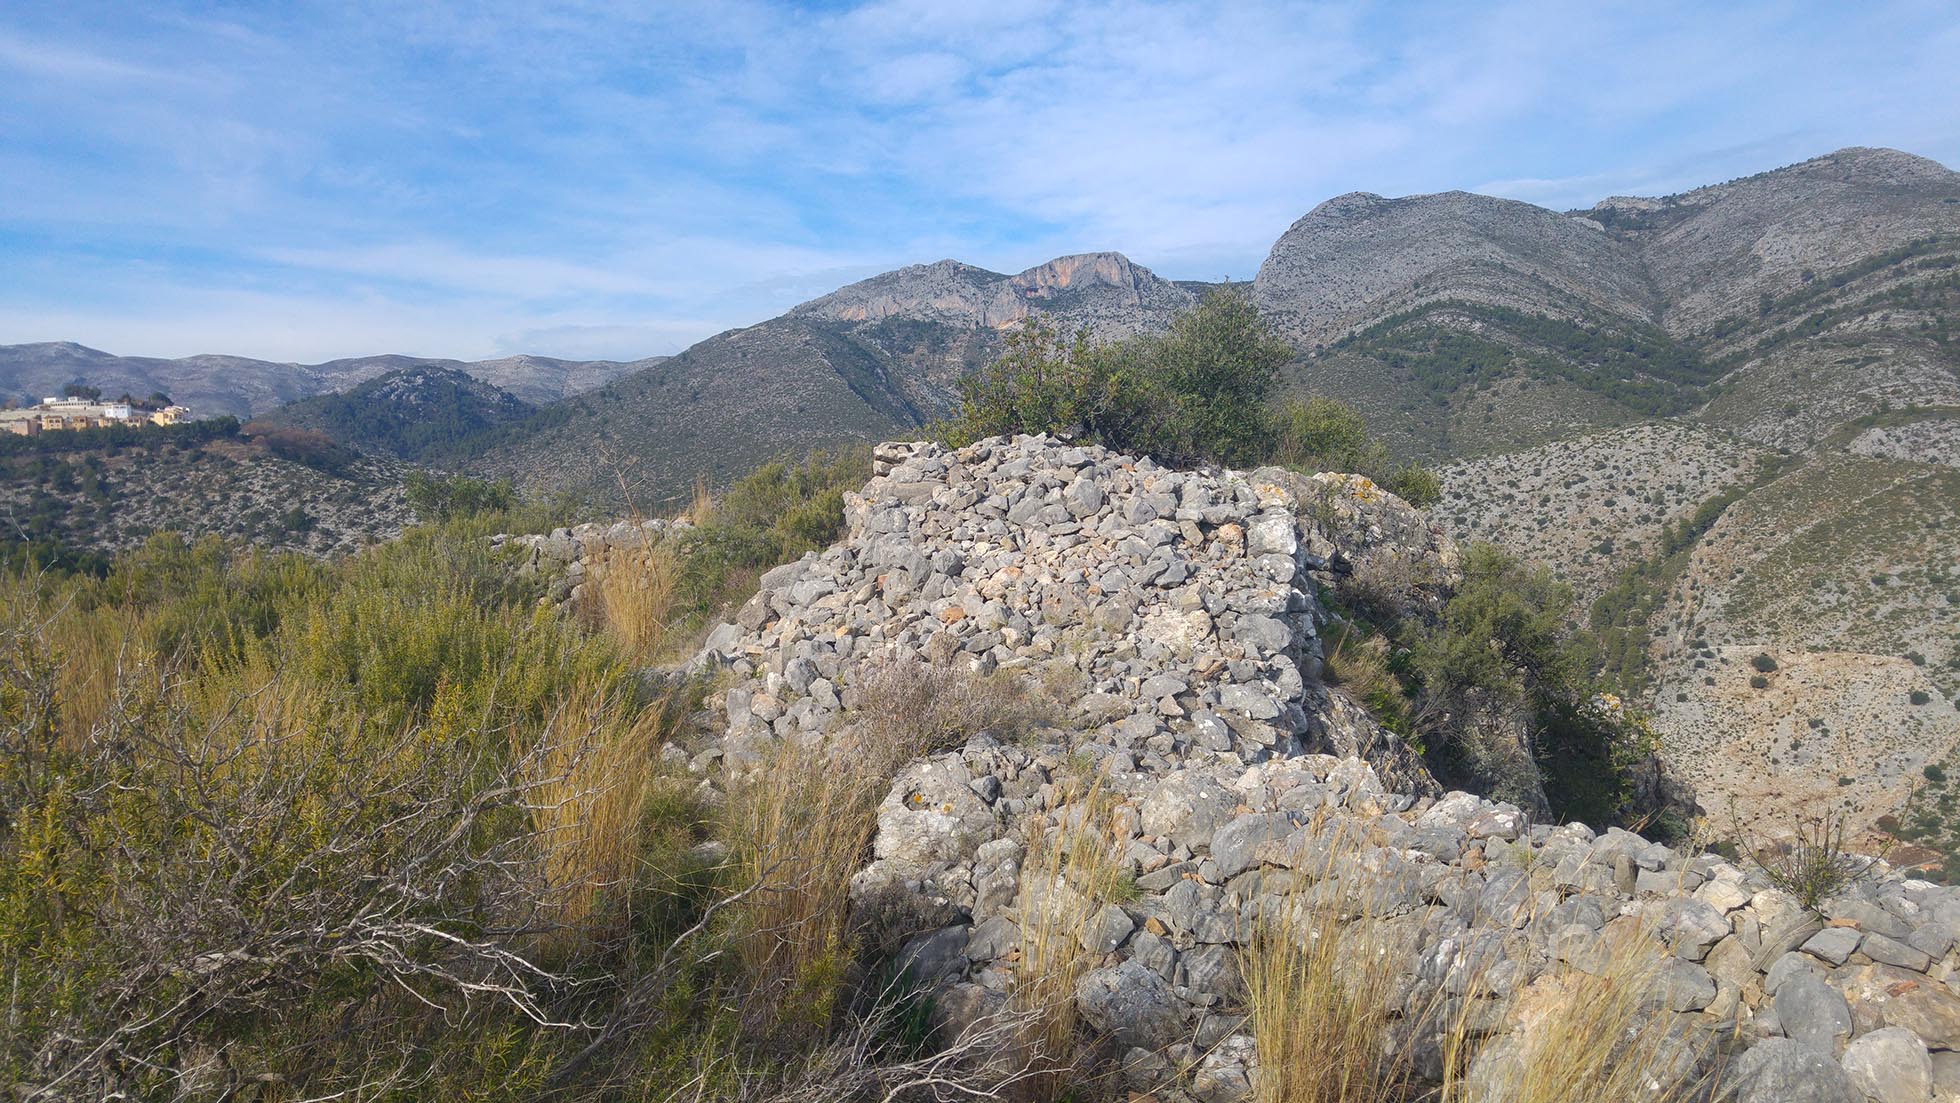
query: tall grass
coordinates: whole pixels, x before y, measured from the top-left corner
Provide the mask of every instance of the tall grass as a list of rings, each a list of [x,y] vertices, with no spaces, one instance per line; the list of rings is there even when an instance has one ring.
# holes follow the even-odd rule
[[[1100,954],[1083,944],[1082,933],[1098,910],[1134,891],[1112,822],[1117,802],[1097,780],[1059,779],[1057,806],[1047,817],[1030,821],[1016,910],[1022,932],[1011,1007],[1021,1023],[1017,1064],[1038,1074],[1029,1084],[1037,1098],[1059,1097],[1076,1062],[1075,1048],[1079,1017],[1074,990],[1081,977],[1099,964]]]
[[[1713,1045],[1710,1038],[1681,1030],[1675,1017],[1661,1003],[1665,949],[1645,930],[1608,928],[1601,967],[1589,974],[1572,968],[1541,981],[1521,999],[1515,1052],[1490,1063],[1491,1070],[1472,1084],[1454,1083],[1445,1098],[1487,1103],[1595,1103],[1602,1100],[1640,1100],[1671,1103],[1703,1098],[1713,1076],[1702,1071]]]
[[[890,780],[891,758],[865,748],[783,741],[755,769],[731,782],[725,808],[727,834],[733,845],[738,884],[754,887],[743,911],[739,949],[747,973],[786,1018],[814,1027],[829,1021],[850,954],[846,939],[851,877],[861,868],[876,825],[876,811]]]
[[[636,548],[609,547],[590,568],[582,593],[583,615],[607,633],[624,656],[640,665],[652,665],[670,654],[685,625],[685,612],[677,600],[677,564],[675,550],[664,542]]]
[[[654,765],[656,751],[672,720],[668,707],[636,709],[621,686],[590,682],[569,687],[559,708],[529,746],[524,745],[526,729],[513,727],[512,755],[521,765],[552,920],[562,938],[596,937],[599,922],[625,918],[603,907],[609,897],[617,901],[633,883],[646,846],[649,801],[661,780]]]
[[[1261,918],[1240,956],[1259,1068],[1254,1087],[1257,1103],[1385,1103],[1405,1096],[1415,1077],[1408,1048],[1394,1049],[1389,1041],[1414,962],[1411,946],[1374,912],[1378,896],[1361,861],[1367,841],[1350,831],[1335,828],[1330,841],[1303,873]],[[1433,1028],[1436,1006],[1413,1008],[1414,1031]]]

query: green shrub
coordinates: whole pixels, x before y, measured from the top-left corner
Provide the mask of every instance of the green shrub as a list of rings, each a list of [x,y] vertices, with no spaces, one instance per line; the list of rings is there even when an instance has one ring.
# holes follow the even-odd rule
[[[1769,685],[1769,680],[1764,676],[1759,674],[1750,676],[1749,683],[1751,688],[1759,690],[1767,689]]]
[[[1280,369],[1292,351],[1274,335],[1242,289],[1228,288],[1213,291],[1196,307],[1175,317],[1168,334],[1097,343],[1084,331],[1068,337],[1037,316],[1007,337],[1007,351],[989,367],[962,380],[959,414],[936,429],[942,438],[958,446],[986,436],[1041,433],[1091,440],[1120,451],[1148,455],[1178,467],[1212,461],[1241,467],[1273,462],[1305,471],[1333,470],[1363,474],[1417,506],[1431,505],[1441,497],[1440,478],[1419,466],[1397,461],[1380,441],[1373,439],[1355,409],[1325,396],[1270,405]]]
[[[1634,769],[1652,753],[1655,738],[1636,714],[1606,699],[1589,674],[1591,648],[1568,628],[1573,594],[1543,567],[1530,567],[1492,544],[1472,544],[1465,552],[1463,581],[1445,607],[1439,625],[1402,627],[1409,646],[1408,667],[1416,704],[1417,729],[1439,774],[1486,786],[1490,779],[1477,777],[1488,756],[1478,749],[1479,732],[1521,730],[1527,731],[1547,800],[1554,815],[1597,823],[1626,822],[1636,815]]]
[[[955,444],[993,435],[1046,433],[1082,437],[1124,452],[1150,455],[1176,465],[1216,462],[1244,465],[1261,461],[1271,452],[1272,426],[1266,403],[1278,381],[1279,368],[1291,358],[1291,349],[1271,333],[1244,291],[1222,288],[1174,320],[1169,333],[1098,344],[1082,332],[1067,338],[1042,319],[1033,318],[1008,338],[1008,350],[996,363],[962,380],[960,412],[940,432]]]
[[[1778,665],[1774,659],[1766,653],[1760,653],[1751,660],[1751,665],[1756,671],[1766,674],[1778,670]]]
[[[1360,414],[1353,407],[1322,395],[1303,400],[1288,400],[1274,412],[1274,462],[1306,472],[1331,471],[1363,474],[1417,507],[1429,506],[1441,498],[1441,480],[1435,473],[1414,464],[1397,464],[1384,444],[1370,435]]]
[[[1912,690],[1909,695],[1910,703],[1915,706],[1921,706],[1930,703],[1931,698],[1928,692],[1921,690]]]
[[[442,476],[417,469],[409,472],[403,483],[408,504],[423,521],[444,521],[511,509],[516,503],[515,490],[508,478],[490,481],[460,475]]]

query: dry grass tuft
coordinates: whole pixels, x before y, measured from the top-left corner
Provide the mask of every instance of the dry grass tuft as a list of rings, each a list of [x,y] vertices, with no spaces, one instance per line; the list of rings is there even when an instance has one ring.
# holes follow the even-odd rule
[[[1594,1103],[1601,1100],[1642,1100],[1651,1103],[1680,1103],[1698,1097],[1706,1084],[1699,1072],[1710,1043],[1678,1031],[1676,1017],[1660,1004],[1666,951],[1645,931],[1629,928],[1616,934],[1610,928],[1601,965],[1595,974],[1569,970],[1541,981],[1520,1000],[1516,1050],[1493,1062],[1468,1090],[1446,1093],[1447,1097],[1473,1099],[1481,1103]]]
[[[1009,740],[1049,721],[1059,710],[1022,676],[1004,672],[983,675],[958,660],[938,666],[919,660],[886,659],[871,666],[860,681],[851,717],[863,740],[886,756],[902,761],[958,746],[974,734],[986,730]]]
[[[1018,1065],[1040,1072],[1038,1098],[1055,1098],[1074,1063],[1074,1040],[1078,1024],[1075,990],[1078,979],[1098,964],[1100,955],[1082,944],[1081,934],[1098,910],[1134,891],[1111,820],[1117,803],[1097,782],[1063,787],[1052,816],[1031,821],[1016,908],[1022,932],[1012,1008],[1022,1022]]]
[[[658,779],[652,765],[671,710],[661,704],[635,712],[627,707],[619,687],[589,683],[572,687],[533,745],[511,747],[523,781],[529,785],[530,810],[553,920],[568,938],[594,935],[606,920],[623,918],[603,907],[609,895],[620,895],[636,874],[644,847],[648,799]]]
[[[649,666],[666,653],[676,640],[679,612],[676,599],[677,566],[673,550],[663,542],[636,548],[608,547],[589,573],[581,595],[581,611],[588,621],[603,630],[628,661]]]
[[[1338,622],[1326,632],[1323,673],[1327,681],[1340,687],[1350,698],[1371,710],[1382,723],[1398,730],[1406,730],[1411,707],[1400,682],[1391,669],[1389,641],[1380,634],[1365,634],[1348,622]]]
[[[807,746],[785,741],[756,769],[732,781],[724,814],[741,884],[759,886],[746,903],[740,953],[764,1000],[774,1000],[781,1015],[819,1025],[828,1021],[849,954],[846,937],[851,878],[861,866],[876,824],[876,810],[890,780],[889,758],[853,753],[852,746]]]
[[[1407,975],[1414,971],[1411,948],[1373,914],[1374,893],[1358,857],[1364,840],[1338,833],[1311,878],[1302,878],[1263,919],[1242,953],[1241,966],[1261,1070],[1254,1086],[1257,1103],[1371,1103],[1403,1097],[1413,1078],[1408,1051],[1392,1052],[1388,1043]]]

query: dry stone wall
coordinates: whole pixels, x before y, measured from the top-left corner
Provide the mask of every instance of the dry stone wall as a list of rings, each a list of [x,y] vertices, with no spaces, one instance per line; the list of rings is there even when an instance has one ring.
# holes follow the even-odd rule
[[[1018,738],[986,731],[904,768],[880,806],[871,862],[853,878],[853,898],[886,909],[898,898],[920,925],[899,956],[949,1028],[1008,1003],[1027,932],[1029,841],[1075,814],[1066,794],[1086,773],[1111,809],[1115,854],[1129,892],[1088,906],[1077,938],[1094,959],[1074,991],[1077,1008],[1131,1088],[1167,1100],[1237,1103],[1261,1074],[1244,1009],[1240,965],[1251,930],[1327,873],[1331,854],[1368,886],[1370,917],[1414,948],[1406,1004],[1470,1000],[1483,1044],[1472,1065],[1472,1083],[1494,1084],[1533,1028],[1533,1003],[1563,976],[1601,971],[1618,941],[1640,931],[1663,947],[1661,983],[1651,1009],[1721,1073],[1719,1098],[1739,1100],[1960,1100],[1960,893],[1876,866],[1844,893],[1809,910],[1753,869],[1614,829],[1540,823],[1517,807],[1438,787],[1409,747],[1320,677],[1325,594],[1354,586],[1416,614],[1438,610],[1457,576],[1456,549],[1415,511],[1362,478],[1269,470],[1181,472],[1091,447],[1026,436],[983,441],[958,451],[923,444],[881,445],[873,481],[847,500],[848,533],[836,546],[768,573],[757,595],[712,635],[692,666],[720,674],[710,739],[682,754],[710,787],[786,740],[820,743],[862,720],[867,679],[883,664],[906,659],[1070,687],[1055,725]],[[556,533],[532,560],[574,562],[592,534]],[[1437,1039],[1411,1037],[1419,1071],[1441,1074]]]

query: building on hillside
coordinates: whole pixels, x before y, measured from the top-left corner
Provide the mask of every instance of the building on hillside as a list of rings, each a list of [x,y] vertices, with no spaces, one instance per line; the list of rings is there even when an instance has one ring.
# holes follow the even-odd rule
[[[123,401],[105,402],[78,397],[50,397],[29,409],[0,411],[0,431],[17,435],[32,435],[39,432],[150,424],[159,425],[177,425],[193,420],[190,409],[178,404],[155,409]]]
[[[38,414],[31,410],[0,410],[0,432],[24,436],[37,434],[42,430]]]

